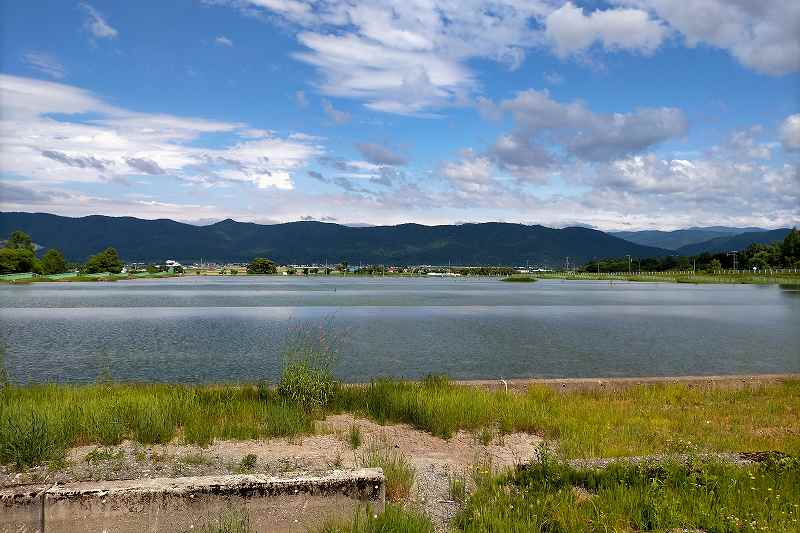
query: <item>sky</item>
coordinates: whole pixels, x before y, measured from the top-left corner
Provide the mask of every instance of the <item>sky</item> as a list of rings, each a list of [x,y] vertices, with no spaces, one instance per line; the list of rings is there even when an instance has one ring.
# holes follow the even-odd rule
[[[0,0],[0,209],[77,216],[92,214],[165,218],[206,225],[226,218],[263,223],[315,220],[354,225],[435,224],[500,221],[561,227],[581,224],[604,230],[665,229],[712,225],[782,227],[800,223],[800,2],[777,0],[615,0],[607,2],[558,2],[547,0],[319,0],[22,1]]]

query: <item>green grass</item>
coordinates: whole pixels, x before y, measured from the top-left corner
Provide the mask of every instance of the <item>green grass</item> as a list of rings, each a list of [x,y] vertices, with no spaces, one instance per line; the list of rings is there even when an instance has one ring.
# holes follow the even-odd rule
[[[385,478],[385,491],[387,500],[393,502],[399,502],[407,499],[411,491],[416,473],[415,469],[404,455],[385,446],[372,446],[361,459],[366,468],[382,468]]]
[[[350,446],[354,450],[358,449],[361,445],[362,441],[361,429],[357,424],[353,424],[349,431],[348,438]]]
[[[800,285],[800,273],[777,273],[770,275],[743,272],[739,273],[725,273],[715,274],[700,272],[694,274],[681,272],[644,272],[632,274],[620,273],[564,272],[542,272],[536,274],[536,278],[543,279],[615,281],[648,282],[662,282],[704,284],[761,284]]]
[[[535,278],[530,276],[520,275],[516,275],[503,278],[502,277],[501,281],[506,282],[517,282],[528,283],[535,282],[538,280]]]
[[[549,459],[527,465],[511,474],[479,479],[477,488],[454,521],[454,530],[468,532],[511,532],[657,531],[692,530],[715,532],[751,531],[800,531],[800,508],[800,459],[789,457],[743,467],[721,462],[690,460],[688,464],[672,462],[641,464],[619,463],[602,468],[580,469]]]
[[[250,523],[249,515],[245,509],[237,509],[231,508],[223,512],[218,516],[210,520],[196,528],[186,529],[184,533],[194,532],[201,533],[250,533],[254,531]]]
[[[560,392],[538,385],[523,393],[507,393],[456,385],[443,378],[431,378],[423,382],[380,380],[366,386],[339,386],[323,408],[307,409],[265,386],[209,386],[122,384],[5,386],[0,392],[0,463],[28,466],[59,459],[67,447],[92,444],[115,445],[128,438],[146,445],[178,439],[205,447],[215,439],[244,440],[308,434],[314,431],[314,421],[328,414],[348,412],[382,423],[404,423],[447,439],[460,430],[499,435],[515,431],[534,432],[556,442],[561,454],[568,458],[625,456],[677,452],[777,450],[800,456],[800,381],[737,389],[715,388],[691,388],[682,384],[663,384],[631,387],[626,389]]]
[[[404,508],[399,505],[388,503],[385,508],[384,512],[378,515],[373,514],[369,509],[361,509],[355,513],[352,521],[346,523],[332,522],[325,525],[320,529],[318,533],[434,533],[434,527],[429,518],[420,512]]]

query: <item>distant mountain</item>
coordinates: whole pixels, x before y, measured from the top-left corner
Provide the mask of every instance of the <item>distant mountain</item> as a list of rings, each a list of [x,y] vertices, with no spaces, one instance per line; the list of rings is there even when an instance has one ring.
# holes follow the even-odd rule
[[[422,264],[520,265],[526,263],[542,265],[563,265],[567,256],[574,265],[596,258],[620,257],[628,254],[639,258],[670,254],[667,250],[635,244],[593,229],[574,227],[560,229],[516,224],[494,223],[430,226],[407,224],[392,226],[352,227],[311,221],[269,225],[236,222],[230,219],[206,226],[197,226],[169,220],[145,220],[129,217],[92,216],[72,218],[40,213],[0,213],[0,236],[5,236],[17,229],[23,230],[45,247],[57,247],[71,260],[82,261],[107,246],[114,246],[126,261],[162,261],[166,259],[224,261],[246,261],[257,256],[268,257],[280,263],[347,262],[351,263]]]
[[[664,248],[670,250],[676,250],[682,247],[715,239],[743,233],[769,231],[763,228],[737,228],[721,226],[713,226],[711,227],[695,227],[672,231],[647,230],[637,231],[628,231],[608,232],[612,235],[642,245]]]
[[[711,239],[704,242],[691,244],[677,249],[676,253],[680,255],[696,255],[704,252],[715,253],[738,250],[742,250],[755,243],[764,244],[770,244],[778,241],[782,241],[791,230],[787,228],[757,232],[748,232]]]

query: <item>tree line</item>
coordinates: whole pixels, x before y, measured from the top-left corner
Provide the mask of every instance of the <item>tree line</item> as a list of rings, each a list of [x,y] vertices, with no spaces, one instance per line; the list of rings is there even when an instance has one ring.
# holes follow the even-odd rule
[[[67,262],[62,252],[54,248],[49,249],[39,258],[36,253],[36,248],[31,237],[24,232],[19,230],[13,232],[0,249],[0,274],[31,273],[46,275],[60,274],[65,272],[78,270],[84,273],[101,273],[106,272],[117,273],[121,272],[124,266],[115,249],[110,247],[92,256],[82,265]]]
[[[713,273],[734,268],[734,256],[726,252],[719,253],[704,253],[693,256],[671,256],[648,258],[614,258],[590,261],[577,270],[587,272],[626,272],[630,269],[634,271],[657,272],[680,270],[693,270]],[[800,269],[800,231],[794,227],[782,241],[769,244],[755,243],[736,253],[736,268],[740,270],[755,270],[760,271],[778,268],[791,268]]]

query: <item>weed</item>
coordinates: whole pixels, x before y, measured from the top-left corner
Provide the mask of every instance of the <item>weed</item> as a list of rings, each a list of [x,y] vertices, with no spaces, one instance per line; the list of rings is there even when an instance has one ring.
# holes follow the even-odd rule
[[[449,496],[452,501],[463,503],[466,499],[466,480],[464,475],[450,475],[448,482],[448,489]]]
[[[256,466],[257,460],[257,456],[253,454],[248,454],[241,459],[236,469],[236,473],[247,473],[252,471]]]
[[[382,514],[374,514],[370,508],[363,508],[355,512],[352,521],[348,523],[341,523],[329,522],[320,529],[318,533],[434,533],[434,527],[429,518],[420,512],[405,508],[399,505],[389,503]]]
[[[382,447],[372,446],[367,452],[363,459],[364,465],[371,468],[382,468],[385,478],[385,487],[386,497],[389,501],[396,502],[407,499],[414,481],[416,470],[403,454]]]
[[[223,512],[217,517],[211,520],[197,528],[192,528],[183,532],[186,533],[189,531],[201,533],[249,533],[253,531],[250,524],[250,519],[246,510],[242,509],[235,509],[231,508]]]
[[[212,464],[215,461],[202,453],[189,453],[181,457],[180,461],[185,464],[195,466]]]
[[[106,448],[96,448],[87,454],[85,458],[87,465],[90,465],[105,461],[111,461],[120,462],[124,459],[125,455],[124,451],[120,449]]]
[[[490,445],[493,439],[493,430],[489,427],[482,427],[478,432],[476,436],[477,440],[484,446]]]
[[[283,368],[277,392],[285,399],[311,410],[324,408],[329,402],[338,388],[338,384],[333,375],[333,369],[339,354],[341,338],[333,335],[332,319],[328,319],[328,324],[321,325],[318,330],[309,324],[301,324],[296,327],[291,327],[285,344]]]
[[[355,450],[359,448],[362,442],[362,438],[360,426],[354,424],[350,427],[349,436],[349,443],[352,449]]]

